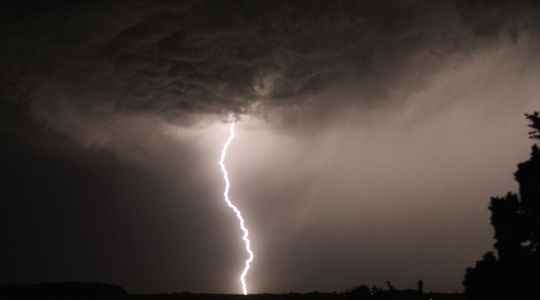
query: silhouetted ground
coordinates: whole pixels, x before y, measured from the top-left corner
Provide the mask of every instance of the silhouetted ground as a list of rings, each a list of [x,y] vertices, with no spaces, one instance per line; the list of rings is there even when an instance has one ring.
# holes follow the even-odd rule
[[[334,300],[375,299],[423,300],[433,299],[434,300],[461,300],[466,298],[461,294],[451,294],[429,293],[421,295],[410,293],[406,293],[400,294],[399,292],[393,296],[389,294],[374,296],[355,296],[344,293],[331,293],[281,294],[258,294],[245,296],[241,295],[206,294],[198,294],[188,293],[152,295],[131,295],[130,298],[144,300],[161,300],[163,299],[172,300],[176,299],[181,300]]]
[[[385,299],[416,300],[430,299],[437,300],[461,300],[466,298],[461,294],[450,294],[428,293],[421,295],[409,293],[391,295],[389,294],[385,295],[361,297],[351,295],[343,293],[327,293],[287,294],[260,294],[243,296],[243,295],[204,294],[179,293],[180,294],[156,295],[131,295],[130,298],[144,300],[158,300],[165,299],[172,300],[176,299],[181,300],[261,300],[330,300],[334,299],[338,300],[371,299]]]
[[[218,294],[201,294],[185,292],[181,293],[159,294],[129,294],[121,287],[116,285],[101,283],[91,283],[66,282],[62,283],[49,283],[17,285],[0,285],[0,299],[118,299],[157,300],[262,300],[341,300],[384,299],[415,300],[460,300],[466,298],[460,294],[442,294],[432,293],[420,294],[413,290],[392,291],[386,290],[379,290],[378,294],[374,295],[363,295],[348,293],[309,293],[301,294],[297,293],[279,294],[259,294],[243,296],[244,295]]]
[[[103,283],[62,282],[60,283],[21,284],[13,285],[0,285],[0,299],[118,299],[125,298],[129,295],[122,287],[115,285]]]

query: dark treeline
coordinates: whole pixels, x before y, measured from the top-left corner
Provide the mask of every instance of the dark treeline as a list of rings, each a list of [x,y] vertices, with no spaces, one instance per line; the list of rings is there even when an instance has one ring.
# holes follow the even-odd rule
[[[391,292],[387,291],[376,295],[360,295],[348,292],[338,293],[321,293],[317,292],[307,293],[269,294],[237,295],[209,294],[178,293],[168,294],[144,295],[132,295],[131,297],[141,300],[360,300],[364,299],[397,300],[426,300],[430,299],[447,300],[463,300],[465,295],[459,294],[429,293],[419,294],[414,291],[407,291]]]
[[[92,299],[101,298],[105,299],[110,298],[122,298],[127,296],[127,292],[120,286],[106,283],[92,283],[70,282],[60,282],[58,283],[21,284],[0,285],[0,299]]]
[[[535,299],[540,299],[540,291],[537,286],[540,267],[540,149],[536,142],[532,147],[530,158],[519,164],[513,176],[519,185],[518,193],[510,192],[501,197],[492,197],[489,208],[491,215],[491,223],[494,229],[495,251],[488,252],[472,267],[468,268],[463,282],[468,299]],[[540,140],[540,114],[536,112],[525,116],[530,122],[529,137],[534,140]]]
[[[185,292],[179,293],[157,294],[129,294],[121,287],[117,285],[98,283],[63,282],[59,283],[24,284],[14,285],[0,285],[0,299],[124,299],[157,300],[165,299],[172,300],[290,300],[354,300],[371,299],[390,300],[394,299],[403,300],[426,300],[430,299],[451,300],[459,300],[464,299],[462,294],[425,293],[421,290],[402,290],[396,289],[389,284],[389,288],[368,287],[363,285],[347,291],[339,293],[335,292],[329,293],[316,292],[304,293],[270,294],[256,294],[248,295],[196,293]]]

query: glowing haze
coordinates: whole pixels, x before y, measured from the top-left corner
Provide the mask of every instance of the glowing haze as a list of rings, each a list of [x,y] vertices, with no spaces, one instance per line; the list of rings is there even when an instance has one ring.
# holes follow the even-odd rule
[[[228,172],[226,168],[225,161],[227,155],[227,151],[229,148],[235,136],[235,121],[230,126],[229,131],[229,135],[222,149],[219,163],[223,176],[225,183],[225,188],[223,194],[224,200],[229,208],[233,210],[239,223],[241,231],[243,232],[242,239],[244,241],[245,249],[247,256],[245,263],[244,268],[240,276],[240,281],[243,295],[248,295],[248,290],[246,281],[246,277],[249,270],[252,262],[254,258],[254,255],[250,247],[249,232],[246,226],[240,210],[233,204],[229,197],[230,183]]]

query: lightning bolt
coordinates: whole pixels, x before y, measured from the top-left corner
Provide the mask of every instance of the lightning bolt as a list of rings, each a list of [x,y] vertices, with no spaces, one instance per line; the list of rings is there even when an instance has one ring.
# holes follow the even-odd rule
[[[229,195],[230,186],[230,182],[227,169],[226,170],[225,161],[229,147],[231,144],[235,136],[235,126],[236,122],[232,122],[230,126],[229,131],[229,135],[222,149],[220,158],[219,163],[223,176],[225,184],[225,188],[223,194],[224,200],[229,208],[233,210],[239,223],[242,234],[243,232],[242,239],[245,246],[245,250],[247,257],[244,264],[244,268],[240,276],[240,281],[243,295],[248,295],[248,290],[246,282],[246,277],[249,270],[252,262],[254,258],[254,254],[250,247],[249,232],[246,226],[240,210],[231,202]]]

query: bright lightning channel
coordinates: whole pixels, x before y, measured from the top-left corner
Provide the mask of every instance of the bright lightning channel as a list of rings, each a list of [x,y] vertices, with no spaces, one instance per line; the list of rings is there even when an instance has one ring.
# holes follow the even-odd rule
[[[229,195],[230,186],[230,182],[227,169],[226,170],[225,161],[229,147],[231,144],[235,136],[235,128],[236,122],[232,122],[229,129],[229,135],[222,149],[219,163],[223,176],[225,183],[225,189],[223,194],[224,200],[229,208],[233,210],[239,223],[241,231],[243,232],[242,239],[244,242],[245,247],[245,251],[247,255],[245,262],[244,268],[240,276],[240,281],[243,295],[248,295],[248,290],[246,282],[246,276],[250,268],[252,262],[254,258],[254,254],[251,249],[250,244],[249,236],[249,232],[246,226],[240,210],[231,202]]]

